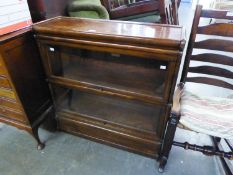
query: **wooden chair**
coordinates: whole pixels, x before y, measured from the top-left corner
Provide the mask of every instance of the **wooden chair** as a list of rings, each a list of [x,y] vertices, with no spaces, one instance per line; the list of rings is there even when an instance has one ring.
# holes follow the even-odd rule
[[[178,12],[178,10],[180,3],[181,0],[166,0],[164,1],[160,1],[159,11],[161,19],[161,23],[164,24],[179,25]]]
[[[183,71],[181,81],[174,95],[171,113],[167,126],[163,145],[161,150],[159,171],[163,172],[165,166],[169,155],[172,145],[201,152],[206,155],[213,155],[220,156],[222,160],[228,159],[233,160],[233,149],[227,139],[233,139],[233,97],[203,97],[188,91],[187,86],[187,82],[192,83],[195,85],[200,85],[201,87],[208,86],[209,90],[213,88],[225,89],[224,92],[227,91],[233,94],[233,72],[231,71],[233,68],[233,59],[232,55],[233,49],[233,24],[231,23],[212,23],[204,26],[200,26],[200,18],[206,18],[210,21],[216,21],[211,19],[223,19],[232,20],[233,18],[227,11],[207,10],[202,10],[202,6],[197,5],[189,42]],[[214,146],[198,146],[187,142],[183,143],[174,141],[174,137],[177,126],[181,126],[186,129],[205,134],[210,135],[214,142]],[[219,149],[220,139],[224,139],[230,148],[231,152],[225,152]],[[190,63],[196,63],[192,61],[197,61],[203,64],[207,64],[207,66],[190,66]],[[204,40],[199,41],[197,36],[204,38]]]
[[[160,17],[160,21],[157,22],[159,23],[170,24],[177,25],[179,24],[178,17],[178,8],[181,0],[137,0],[131,1],[121,0],[123,1],[117,0],[101,0],[102,4],[106,8],[109,13],[110,17],[110,19],[116,19],[138,15],[150,13],[152,12],[158,14]]]

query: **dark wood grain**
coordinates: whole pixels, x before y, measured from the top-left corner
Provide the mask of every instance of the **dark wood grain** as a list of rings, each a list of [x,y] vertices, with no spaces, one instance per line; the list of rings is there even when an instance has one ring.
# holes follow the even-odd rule
[[[28,0],[28,3],[32,19],[34,23],[39,21],[47,19],[46,18],[46,12],[45,5],[43,1],[44,0]]]
[[[3,77],[0,76],[0,87],[7,88],[7,89],[11,88],[10,84],[7,78]]]
[[[153,141],[135,137],[128,135],[123,132],[117,132],[114,130],[107,130],[102,127],[100,127],[83,122],[81,122],[78,120],[73,120],[67,117],[67,113],[66,115],[60,115],[58,119],[60,129],[63,131],[69,132],[69,133],[83,137],[102,143],[119,148],[139,154],[140,154],[154,158],[157,158],[157,152],[159,151],[161,143],[157,141]]]
[[[233,52],[233,41],[230,39],[233,35],[232,28],[233,30],[233,25],[229,23],[218,23],[206,25],[207,26],[198,27],[198,23],[194,23],[192,29],[195,32],[190,36],[194,39],[190,41],[188,48],[188,53],[186,57],[185,66],[182,75],[182,81],[185,81],[186,76],[188,71],[197,73],[208,74],[228,78],[232,78],[232,72],[224,68],[220,68],[216,65],[214,68],[213,66],[209,67],[190,68],[189,67],[190,59],[198,61],[215,63],[220,64],[231,66],[233,65],[233,59],[229,56],[223,54],[225,53],[204,53],[196,55],[192,55],[193,48],[198,49],[214,50],[224,52]],[[208,10],[202,10],[200,14],[201,7],[199,5],[196,11],[196,18],[200,19],[200,17],[218,19],[227,19],[231,20],[232,16],[226,16],[227,11]],[[219,86],[223,85],[226,89],[227,87],[231,88],[231,84],[227,82],[223,84],[223,82],[218,80],[201,78],[201,81],[203,84],[205,79],[207,84],[211,84]],[[208,39],[203,40],[201,41],[195,42],[196,34],[209,35]],[[221,36],[221,39],[216,39],[216,36]],[[227,37],[231,37],[228,40]],[[195,80],[196,82],[196,77]]]
[[[196,67],[191,67],[189,68],[189,72],[203,74],[212,75],[222,77],[233,79],[233,73],[232,71],[217,67],[209,66],[200,66]]]
[[[71,39],[56,37],[51,37],[38,35],[37,38],[41,40],[41,43],[46,44],[52,47],[61,46],[80,49],[87,49],[93,51],[100,51],[105,52],[107,48],[107,50],[111,51],[111,53],[116,54],[120,54],[124,55],[127,50],[127,55],[132,56],[136,56],[139,58],[150,59],[154,59],[162,61],[176,61],[176,57],[173,56],[175,55],[179,56],[182,52],[180,50],[176,50],[169,48],[160,48],[160,47],[164,47],[162,42],[160,42],[162,46],[158,46],[159,48],[153,47],[151,45],[147,45],[146,42],[143,46],[139,45],[136,41],[134,44],[123,44],[127,41],[123,42],[123,41],[120,42],[114,38],[111,40],[110,38],[106,40],[107,39],[100,41],[98,38],[98,41],[89,38],[80,40],[78,39]],[[49,47],[48,48],[44,48],[44,49],[46,53]],[[140,40],[142,39],[138,39],[138,41]]]
[[[13,90],[11,89],[7,89],[0,87],[0,96],[2,97],[11,99],[16,100],[16,96]]]
[[[19,99],[23,105],[26,114],[30,115],[29,120],[32,124],[36,120],[38,116],[34,116],[36,110],[40,108],[48,100],[50,96],[47,85],[45,83],[44,76],[45,76],[43,71],[38,52],[35,41],[31,32],[27,32],[24,36],[20,37],[15,40],[10,41],[4,45],[5,48],[3,53],[5,65],[6,65],[7,69],[18,95]],[[22,64],[23,62],[23,66],[17,66]],[[25,87],[28,87],[26,92]]]
[[[178,25],[179,25],[178,13],[179,1],[180,0],[159,0],[160,4],[159,5],[159,12],[161,19],[161,23],[165,24]]]
[[[141,23],[115,21],[72,18],[59,17],[33,26],[47,76],[57,113],[57,119],[59,128],[64,131],[135,152],[155,158],[158,155],[163,139],[166,121],[168,117],[170,108],[170,98],[173,94],[180,63],[181,56],[185,41],[183,28],[178,26],[147,24]]]
[[[129,6],[125,5],[121,6],[120,7],[115,9],[112,9],[108,12],[110,13],[110,17],[111,19],[115,19],[124,17],[136,15],[148,12],[155,12],[159,10],[159,2],[156,0],[152,0],[150,1],[144,2]]]
[[[233,52],[233,41],[229,40],[217,39],[206,39],[208,40],[198,41],[200,42],[195,42],[194,47],[195,48],[205,49],[214,50],[220,51]]]
[[[193,55],[191,56],[191,60],[201,61],[206,62],[215,63],[224,65],[233,66],[233,62],[232,61],[233,57],[230,57],[225,55],[215,54],[209,53],[205,53],[203,54]]]
[[[188,77],[187,80],[189,82],[202,83],[216,86],[221,87],[228,88],[233,90],[233,85],[222,80],[218,80],[213,78],[201,77]]]
[[[40,148],[44,147],[39,139],[38,134],[38,126],[42,121],[41,116],[51,104],[50,96],[48,87],[45,81],[44,71],[41,64],[38,49],[34,38],[30,28],[26,28],[9,34],[4,35],[0,37],[0,83],[0,121],[17,127],[25,130],[32,134],[38,142]]]
[[[222,36],[229,37],[233,36],[233,28],[232,24],[224,23],[216,23],[209,25],[200,27],[199,26],[197,31],[199,34],[212,35],[218,35]]]
[[[20,121],[26,123],[24,122],[28,122],[27,121],[23,113],[23,112],[16,111],[9,108],[4,107],[0,106],[0,110],[1,116],[11,119]]]
[[[121,90],[114,88],[105,87],[94,84],[86,83],[78,81],[71,80],[63,78],[57,77],[50,77],[49,79],[48,77],[48,82],[59,85],[65,85],[68,87],[76,89],[80,89],[84,91],[90,91],[97,94],[104,95],[102,94],[107,95],[119,97],[132,100],[136,100],[143,101],[148,103],[157,104],[165,104],[165,102],[166,100],[161,97],[155,96],[150,96],[138,93],[126,91]]]
[[[5,77],[6,75],[4,68],[1,64],[0,62],[0,76]]]
[[[7,98],[1,97],[0,98],[0,106],[6,107],[12,109],[13,109],[17,111],[21,111],[22,112],[23,111],[21,106],[20,103],[19,103],[15,100]]]
[[[177,51],[176,47],[183,47],[180,42],[184,39],[184,31],[181,27],[175,26],[171,26],[141,23],[120,21],[104,20],[85,19],[80,18],[62,17],[58,17],[35,25],[34,24],[33,28],[35,32],[39,32],[40,34],[52,36],[56,34],[63,38],[79,40],[83,39],[84,40],[99,41],[99,39],[102,44],[105,41],[109,41],[108,44],[112,42],[122,44],[124,43],[130,46],[132,45],[135,46],[139,45],[143,48],[143,45],[152,45],[150,46],[162,49],[168,48],[172,51],[172,48]],[[51,25],[54,28],[51,31]],[[104,27],[105,31],[102,31]],[[56,38],[53,40],[56,41]]]

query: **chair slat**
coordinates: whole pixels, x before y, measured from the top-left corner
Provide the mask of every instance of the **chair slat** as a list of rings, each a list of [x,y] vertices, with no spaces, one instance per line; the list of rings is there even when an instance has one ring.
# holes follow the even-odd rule
[[[233,85],[222,80],[214,79],[215,78],[199,77],[187,77],[186,80],[188,82],[200,83],[205,84],[212,85],[225,88],[233,90]]]
[[[233,57],[231,57],[223,55],[217,54],[205,53],[203,54],[193,55],[191,56],[191,60],[200,61],[214,63],[220,64],[224,65],[233,66]]]
[[[205,49],[216,50],[220,51],[233,52],[233,41],[228,40],[216,39],[206,39],[208,40],[198,41],[200,42],[195,42],[194,47],[195,48]]]
[[[214,23],[216,24],[211,24],[206,26],[198,27],[197,33],[200,34],[213,35],[229,37],[233,37],[233,24],[225,23]]]
[[[199,66],[195,67],[191,67],[189,68],[189,72],[196,73],[211,75],[222,77],[233,79],[233,72],[230,71],[222,68],[209,66]]]
[[[224,19],[233,20],[233,16],[227,15],[229,14],[228,11],[212,10],[202,10],[201,17],[211,18],[220,19]]]

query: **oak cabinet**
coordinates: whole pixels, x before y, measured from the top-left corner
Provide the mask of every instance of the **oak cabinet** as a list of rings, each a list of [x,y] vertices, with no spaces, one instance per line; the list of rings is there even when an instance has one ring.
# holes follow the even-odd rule
[[[35,39],[34,40],[33,34],[30,28],[26,28],[6,35],[0,36],[0,122],[6,123],[16,127],[27,131],[34,136],[38,143],[38,148],[41,149],[45,146],[40,140],[38,134],[38,128],[40,124],[44,121],[50,112],[52,108],[52,102],[51,97],[48,86],[45,80],[45,74],[42,65]]]
[[[171,98],[173,94],[180,63],[183,48],[185,41],[183,28],[176,26],[149,24],[129,22],[72,18],[64,17],[58,17],[35,25],[33,27],[38,44],[52,94],[57,116],[58,126],[61,130],[118,147],[124,149],[151,157],[156,157],[159,153],[163,140],[163,136],[167,119],[170,111]]]

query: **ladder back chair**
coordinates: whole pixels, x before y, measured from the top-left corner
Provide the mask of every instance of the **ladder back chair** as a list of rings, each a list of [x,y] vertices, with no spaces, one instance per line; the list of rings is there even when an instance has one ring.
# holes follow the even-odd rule
[[[180,0],[163,0],[165,1],[160,1],[159,12],[160,10],[161,23],[164,24],[179,25],[178,13],[178,9],[180,4]]]
[[[210,88],[218,87],[233,94],[233,22],[232,24],[233,17],[232,13],[226,11],[212,10],[203,10],[199,4],[196,9],[191,32],[181,80],[174,94],[171,115],[168,121],[160,156],[160,160],[159,171],[163,173],[172,145],[201,152],[206,155],[214,155],[219,156],[222,160],[226,159],[233,160],[233,150],[231,144],[227,139],[233,139],[233,95],[225,97],[216,97],[200,96],[200,94],[195,94],[191,91],[188,90],[186,82],[190,82],[196,85],[198,84],[202,87],[207,85]],[[214,142],[213,146],[200,146],[186,142],[182,143],[174,141],[174,137],[176,128],[182,126],[183,129],[188,129],[200,133],[210,135]],[[225,152],[219,148],[221,138],[224,139],[230,148],[230,152]],[[211,22],[204,26],[200,26],[200,19],[207,19]],[[224,19],[224,23],[216,23],[214,19]],[[198,66],[191,64],[192,61],[197,62],[205,65]],[[197,38],[201,36],[201,40]]]

